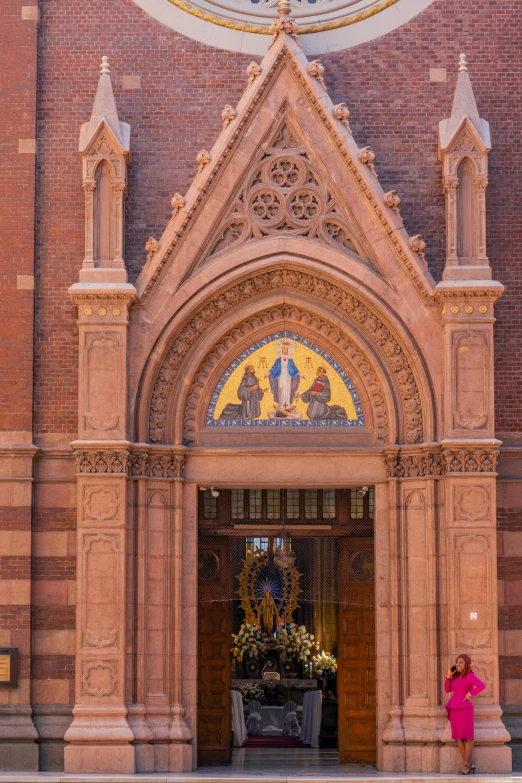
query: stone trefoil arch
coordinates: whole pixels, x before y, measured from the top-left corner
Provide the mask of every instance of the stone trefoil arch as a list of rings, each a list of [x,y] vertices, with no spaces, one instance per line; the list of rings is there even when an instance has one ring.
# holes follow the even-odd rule
[[[362,330],[382,357],[396,386],[403,411],[405,442],[411,444],[420,443],[423,439],[423,419],[421,399],[415,375],[406,353],[398,340],[381,318],[372,311],[367,303],[363,302],[338,285],[309,274],[288,268],[260,274],[235,284],[205,304],[194,317],[180,329],[163,361],[155,383],[150,406],[149,425],[149,440],[154,443],[167,443],[167,416],[170,397],[177,375],[182,369],[185,358],[209,327],[233,307],[265,292],[284,289],[323,301]]]

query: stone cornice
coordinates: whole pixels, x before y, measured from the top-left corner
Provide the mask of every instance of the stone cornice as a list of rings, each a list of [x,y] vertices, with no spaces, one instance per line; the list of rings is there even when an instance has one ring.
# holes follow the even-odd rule
[[[105,449],[98,447],[90,448],[84,443],[82,448],[77,448],[73,453],[79,475],[101,474],[139,478],[183,479],[184,475],[186,456],[189,451],[180,446],[169,449],[157,449],[148,444],[136,444],[130,448],[126,447],[121,448],[109,447]],[[476,448],[470,444],[464,447],[457,444],[452,448],[445,447],[441,444],[430,444],[414,450],[394,449],[386,449],[381,452],[384,458],[389,478],[405,478],[438,477],[454,473],[495,473],[499,452],[498,444],[493,443],[488,445],[478,444]]]

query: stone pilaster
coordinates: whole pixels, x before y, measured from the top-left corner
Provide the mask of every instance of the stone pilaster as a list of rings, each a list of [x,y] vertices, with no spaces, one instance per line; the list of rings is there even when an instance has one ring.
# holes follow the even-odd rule
[[[70,290],[78,309],[80,349],[79,366],[79,440],[72,444],[76,451],[78,483],[76,691],[73,722],[66,733],[65,772],[135,772],[134,735],[128,724],[125,692],[129,660],[126,653],[126,621],[128,553],[128,478],[129,444],[126,440],[126,371],[128,308],[134,296],[134,288],[126,283],[80,283]]]
[[[486,684],[486,691],[477,699],[475,717],[476,763],[483,772],[509,772],[511,768],[511,749],[504,744],[509,741],[509,735],[500,719],[498,667],[496,515],[496,466],[500,442],[495,439],[493,370],[493,339],[494,305],[503,287],[494,281],[482,280],[459,284],[445,281],[437,286],[437,296],[442,306],[445,354],[444,399],[444,438],[441,443],[444,474],[444,508],[440,524],[441,641],[441,678],[450,661],[463,652],[472,658],[474,671]],[[458,752],[447,724],[441,737],[440,772],[450,772],[458,762]]]

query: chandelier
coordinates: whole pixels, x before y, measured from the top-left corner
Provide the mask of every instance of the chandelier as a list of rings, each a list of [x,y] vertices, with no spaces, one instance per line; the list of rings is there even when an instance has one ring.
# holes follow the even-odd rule
[[[274,554],[274,562],[276,566],[284,570],[291,568],[295,564],[296,554],[292,551],[289,539],[285,536],[287,535],[284,526],[280,537],[282,543],[281,547],[276,550]]]

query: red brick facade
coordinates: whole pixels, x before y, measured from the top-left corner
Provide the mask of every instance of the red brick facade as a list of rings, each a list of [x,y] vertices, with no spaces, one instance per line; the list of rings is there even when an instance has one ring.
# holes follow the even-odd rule
[[[253,56],[213,49],[183,37],[150,18],[130,0],[90,0],[79,5],[66,0],[41,0],[39,24],[38,83],[36,79],[37,21],[21,19],[21,4],[5,0],[1,25],[0,70],[1,88],[0,135],[3,154],[0,199],[7,206],[0,219],[0,315],[3,325],[0,354],[2,372],[1,431],[30,433],[25,442],[40,447],[33,516],[27,505],[0,505],[0,531],[28,531],[32,523],[32,556],[7,551],[0,559],[0,580],[32,581],[32,605],[0,605],[0,633],[11,631],[7,643],[21,646],[23,671],[29,671],[29,616],[33,633],[32,679],[52,683],[54,704],[73,704],[74,655],[70,646],[75,624],[74,606],[76,501],[72,495],[74,468],[67,446],[77,433],[78,334],[75,309],[66,292],[77,279],[84,252],[84,203],[78,147],[79,127],[90,115],[101,55],[108,55],[120,119],[132,125],[132,155],[126,211],[125,261],[133,282],[145,262],[144,244],[149,236],[160,236],[171,215],[169,201],[175,190],[185,194],[195,173],[195,155],[200,148],[210,149],[220,130],[223,104],[236,105],[245,86],[245,69]],[[401,28],[371,43],[321,57],[332,102],[347,101],[353,133],[360,145],[372,145],[383,190],[396,189],[402,198],[401,211],[409,234],[421,233],[427,244],[426,257],[435,279],[440,279],[445,257],[445,212],[437,150],[437,123],[449,115],[455,87],[455,67],[460,50],[465,50],[480,114],[490,122],[493,146],[487,195],[488,253],[494,276],[507,288],[498,305],[495,332],[496,433],[511,449],[522,448],[522,229],[518,183],[522,166],[520,85],[522,81],[522,6],[514,0],[436,0],[432,6]],[[500,598],[499,605],[501,701],[522,705],[522,657],[514,651],[509,635],[522,630],[522,493],[512,490],[522,478],[522,461],[513,450],[508,464],[501,456],[498,520]],[[45,486],[57,481],[63,484],[63,502],[59,508],[46,504]],[[16,277],[33,275],[36,259],[35,337],[33,342],[33,291]],[[19,152],[19,140],[34,139],[38,122],[36,166],[34,154]],[[429,68],[448,68],[447,81],[429,83]],[[140,75],[141,89],[123,90],[122,77]],[[51,690],[35,689],[29,701],[40,704]]]

